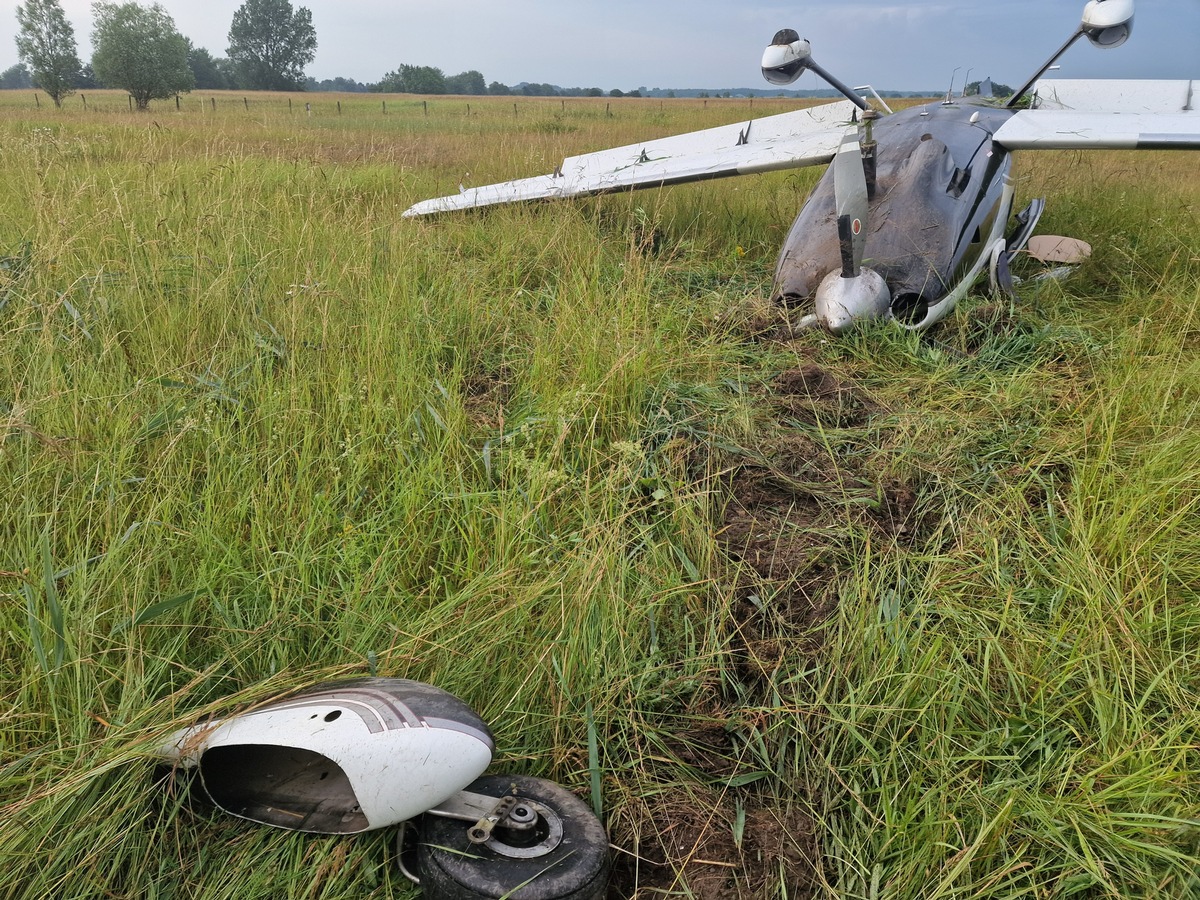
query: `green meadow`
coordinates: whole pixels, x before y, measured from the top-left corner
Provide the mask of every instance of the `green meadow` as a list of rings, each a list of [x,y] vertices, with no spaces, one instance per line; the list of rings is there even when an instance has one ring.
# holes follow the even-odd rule
[[[792,331],[768,301],[777,248],[820,171],[807,170],[421,220],[399,218],[411,203],[473,185],[551,171],[563,156],[792,109],[784,101],[194,94],[131,114],[123,93],[85,92],[55,108],[27,91],[0,94],[0,895],[16,898],[415,898],[395,863],[392,830],[339,839],[279,832],[199,807],[157,781],[155,749],[176,728],[331,679],[372,674],[422,679],[459,695],[490,723],[499,745],[492,770],[549,777],[583,797],[604,819],[614,849],[613,898],[937,898],[1197,898],[1200,886],[1200,188],[1195,154],[1056,151],[1018,159],[1019,199],[1049,198],[1040,230],[1089,240],[1095,254],[1066,280],[1025,281],[1015,303],[977,294],[925,336],[881,324],[844,339]]]

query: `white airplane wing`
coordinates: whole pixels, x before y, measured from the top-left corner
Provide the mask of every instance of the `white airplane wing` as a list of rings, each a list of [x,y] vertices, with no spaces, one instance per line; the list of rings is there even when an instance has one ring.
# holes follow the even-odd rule
[[[1045,79],[1037,82],[1033,92],[1033,107],[1040,110],[1069,110],[1098,112],[1171,113],[1193,111],[1195,107],[1194,94],[1200,86],[1189,80]]]
[[[1041,149],[1200,149],[1200,112],[1193,101],[1194,82],[1190,81],[1136,80],[1101,80],[1042,80],[1036,86],[1032,108],[1016,112],[993,136],[995,142],[1010,150]]]
[[[533,199],[554,199],[774,170],[830,163],[856,107],[847,100],[833,103],[608,150],[568,157],[555,173],[463,190],[460,194],[416,203],[402,215],[409,217]]]

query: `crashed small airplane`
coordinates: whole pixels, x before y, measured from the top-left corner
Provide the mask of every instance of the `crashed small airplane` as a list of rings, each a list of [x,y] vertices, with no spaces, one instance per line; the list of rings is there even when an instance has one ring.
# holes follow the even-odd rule
[[[1134,0],[1088,0],[1078,30],[1002,107],[976,98],[953,98],[892,113],[876,94],[879,110],[815,63],[809,42],[788,28],[777,33],[761,59],[764,78],[773,84],[788,85],[809,69],[847,98],[833,103],[615,149],[569,157],[551,174],[464,190],[458,195],[419,202],[403,214],[410,217],[526,200],[563,198],[831,163],[793,223],[777,262],[772,296],[795,313],[799,326],[820,326],[837,335],[868,319],[889,318],[908,330],[923,330],[945,318],[987,270],[994,289],[1013,291],[1008,265],[1029,239],[1045,204],[1038,198],[1013,218],[1012,152],[1037,149],[1200,149],[1200,113],[1193,104],[1193,80],[1039,80],[1058,58],[1082,36],[1099,48],[1117,48],[1131,36]]]

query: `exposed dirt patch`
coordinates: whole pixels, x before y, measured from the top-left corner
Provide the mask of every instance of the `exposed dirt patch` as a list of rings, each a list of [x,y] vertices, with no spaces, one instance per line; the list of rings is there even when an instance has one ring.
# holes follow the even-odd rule
[[[792,313],[782,305],[775,303],[767,303],[742,310],[741,331],[749,339],[761,341],[790,341],[796,338],[797,332],[792,322]]]
[[[507,372],[502,371],[498,373],[478,372],[465,376],[462,386],[464,407],[468,417],[474,426],[484,430],[503,429],[505,409],[510,399],[512,386]]]
[[[688,766],[716,777],[727,777],[734,774],[738,768],[735,756],[736,750],[729,731],[720,721],[709,721],[695,724],[666,737],[666,744],[679,760]]]
[[[862,425],[878,407],[869,397],[853,386],[839,379],[818,365],[810,364],[780,373],[772,383],[774,403],[781,411],[806,424],[823,424],[839,427]]]
[[[718,537],[730,559],[746,565],[732,568],[735,594],[733,647],[741,676],[750,681],[765,679],[785,663],[790,653],[814,652],[820,648],[820,626],[832,611],[835,603],[830,585],[831,547],[823,526],[824,513],[818,499],[791,486],[773,472],[760,470],[739,473],[733,480],[730,499]]]
[[[882,487],[879,493],[877,503],[866,508],[866,515],[876,528],[878,533],[901,544],[910,545],[922,531],[922,520],[918,514],[918,495],[911,486],[896,484],[891,484]]]
[[[813,362],[783,372],[773,380],[767,401],[778,410],[779,428],[763,439],[754,458],[748,459],[728,477],[727,504],[716,536],[731,563],[729,576],[734,597],[731,647],[738,675],[744,683],[768,686],[781,670],[796,666],[797,657],[820,653],[827,632],[823,627],[837,609],[837,577],[852,529],[865,529],[899,546],[913,543],[919,532],[919,495],[911,486],[893,482],[879,483],[867,468],[868,453],[849,452],[820,440],[799,422],[849,428],[864,425],[882,408],[866,394]]]
[[[636,855],[622,854],[615,864],[609,895],[620,898],[685,895],[701,900],[725,900],[779,896],[802,898],[814,896],[819,883],[818,848],[814,823],[809,816],[799,811],[783,812],[754,805],[753,798],[741,798],[745,811],[744,823],[738,825],[733,794],[719,795],[702,789],[693,796],[675,794],[656,797],[643,807],[643,820],[635,821],[628,841],[620,843]]]
[[[746,474],[735,477],[732,497],[726,510],[719,538],[730,556],[745,562],[762,578],[772,580],[791,577],[802,571],[820,551],[823,541],[813,532],[821,515],[821,506],[813,498],[795,494],[785,488],[770,484],[765,477]]]
[[[829,582],[846,521],[843,510],[846,490],[866,492],[870,485],[835,461],[826,448],[801,432],[789,428],[762,445],[760,459],[746,464],[731,476],[728,489],[729,498],[717,536],[729,558],[747,565],[737,570],[734,584],[740,628],[750,659],[766,663],[780,654],[768,637],[781,627],[788,638],[807,633],[823,622],[833,607]],[[765,617],[775,621],[765,632],[756,622]],[[835,382],[824,382],[824,390],[838,391]]]

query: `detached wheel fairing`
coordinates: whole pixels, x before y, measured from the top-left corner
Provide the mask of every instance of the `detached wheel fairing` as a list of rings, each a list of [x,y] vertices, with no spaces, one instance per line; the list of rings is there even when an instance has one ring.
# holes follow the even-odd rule
[[[515,793],[538,816],[535,828],[520,833],[497,826],[488,842],[474,845],[468,838],[469,823],[439,816],[424,815],[419,824],[417,864],[423,896],[429,900],[500,900],[604,900],[610,865],[608,837],[601,823],[584,802],[559,785],[546,780],[524,776],[485,775],[470,785],[467,790],[499,798]]]
[[[291,830],[328,834],[352,834],[408,821],[447,799],[484,772],[491,762],[495,744],[487,726],[475,711],[454,695],[427,684],[399,678],[362,678],[328,683],[225,718],[208,720],[175,732],[158,751],[171,764],[197,773],[200,786],[218,808],[244,819]]]

